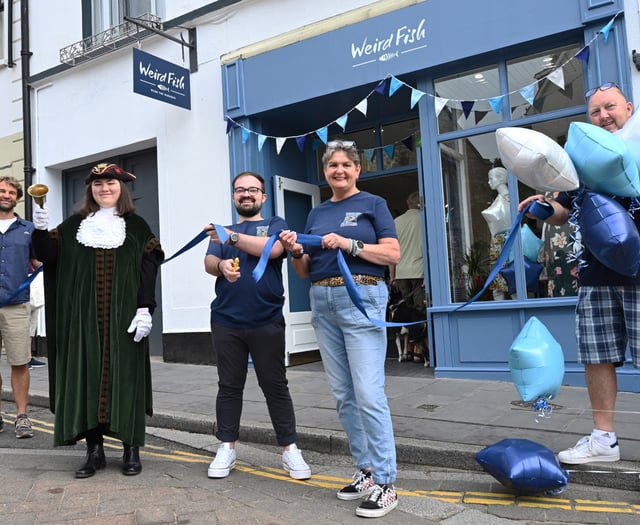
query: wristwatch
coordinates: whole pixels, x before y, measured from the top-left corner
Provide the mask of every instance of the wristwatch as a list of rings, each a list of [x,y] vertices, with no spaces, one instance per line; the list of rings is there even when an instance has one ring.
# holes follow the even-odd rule
[[[297,259],[301,259],[304,254],[304,247],[302,247],[302,249],[297,253],[290,252],[292,253],[291,254],[292,258]]]
[[[229,244],[232,246],[236,244],[239,240],[239,233],[237,232],[232,232],[229,236]]]
[[[364,245],[363,241],[359,240],[353,240],[352,244],[352,248],[351,255],[355,257],[359,255],[363,250],[364,249]]]

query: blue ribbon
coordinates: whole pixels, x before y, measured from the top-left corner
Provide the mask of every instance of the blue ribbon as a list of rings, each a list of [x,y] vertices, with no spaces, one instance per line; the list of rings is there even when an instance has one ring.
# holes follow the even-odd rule
[[[427,320],[413,322],[409,323],[389,322],[370,317],[367,312],[344,256],[342,250],[337,249],[336,252],[337,263],[349,295],[353,303],[358,309],[372,324],[382,327],[399,327],[425,323]],[[260,280],[264,272],[273,245],[278,238],[280,234],[273,234],[269,239],[264,248],[259,261],[253,272],[253,276],[256,282]],[[322,248],[322,237],[318,235],[303,234],[297,233],[297,243],[302,244],[306,252],[309,247]]]
[[[0,304],[0,308],[1,308],[7,305],[14,299],[23,291],[30,286],[30,285],[36,277],[40,271],[42,271],[44,265],[41,265],[32,272],[26,280],[21,283],[16,291],[5,301]]]
[[[198,244],[208,236],[207,231],[203,230],[184,246],[173,255],[167,259],[164,260],[162,264],[164,264],[192,248]],[[222,226],[212,223],[211,225],[214,227],[221,242],[221,243],[225,243],[229,236],[226,231]]]
[[[532,201],[529,205],[520,212],[514,221],[509,234],[496,261],[481,290],[464,304],[454,309],[455,312],[467,306],[477,300],[483,294],[500,271],[507,260],[513,245],[520,232],[520,224],[526,213],[530,212],[541,219],[547,218],[550,216],[544,208],[538,201]]]

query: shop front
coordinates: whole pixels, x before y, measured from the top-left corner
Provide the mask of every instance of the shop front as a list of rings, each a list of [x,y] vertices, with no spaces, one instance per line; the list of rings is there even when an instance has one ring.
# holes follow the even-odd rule
[[[384,196],[394,217],[405,211],[407,195],[416,190],[423,196],[423,247],[429,296],[428,321],[431,361],[436,377],[511,380],[507,354],[514,339],[532,315],[541,320],[561,346],[565,356],[565,384],[584,385],[583,369],[576,362],[574,313],[577,289],[573,231],[570,226],[552,227],[527,219],[508,259],[509,271],[494,278],[478,301],[465,305],[483,286],[513,226],[519,201],[535,192],[504,170],[496,142],[496,130],[506,126],[524,127],[544,134],[563,146],[571,121],[586,121],[585,89],[613,80],[632,98],[623,0],[602,2],[542,0],[532,3],[497,0],[490,3],[450,0],[421,2],[369,19],[363,9],[361,19],[285,45],[273,45],[253,54],[241,49],[223,56],[222,77],[232,173],[248,170],[261,172],[272,186],[271,212],[285,216],[292,229],[302,230],[308,209],[327,195],[319,161],[328,141],[336,138],[356,141],[363,167],[358,188]],[[309,323],[308,284],[297,278],[289,266],[287,273],[288,347],[291,353],[313,350],[315,342]],[[629,363],[620,370],[619,383],[621,390],[638,390],[636,372]],[[525,261],[535,259],[535,279]]]

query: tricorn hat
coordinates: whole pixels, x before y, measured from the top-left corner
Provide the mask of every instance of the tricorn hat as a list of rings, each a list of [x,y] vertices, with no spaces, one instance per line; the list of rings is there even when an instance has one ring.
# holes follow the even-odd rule
[[[124,170],[115,164],[111,163],[100,163],[92,168],[89,174],[85,180],[85,183],[88,184],[94,180],[101,179],[117,179],[126,182],[130,182],[136,179],[135,175]]]

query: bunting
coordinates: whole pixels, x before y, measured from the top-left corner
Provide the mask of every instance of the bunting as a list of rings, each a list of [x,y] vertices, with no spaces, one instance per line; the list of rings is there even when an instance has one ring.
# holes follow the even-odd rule
[[[349,116],[354,110],[367,117],[369,98],[375,93],[381,96],[391,97],[404,86],[410,90],[410,106],[411,110],[424,96],[432,97],[436,116],[448,105],[462,110],[464,119],[469,119],[475,105],[481,101],[486,101],[496,114],[500,114],[503,108],[505,97],[519,93],[529,105],[534,105],[536,91],[541,81],[548,80],[560,89],[565,91],[565,81],[563,68],[575,58],[588,63],[590,52],[590,46],[602,33],[605,44],[616,18],[623,12],[619,10],[608,23],[595,33],[594,37],[573,56],[541,78],[530,84],[513,91],[488,98],[468,100],[449,99],[423,92],[392,75],[388,75],[373,88],[370,93],[344,114],[321,128],[295,136],[276,136],[261,134],[242,125],[229,116],[225,117],[227,135],[235,128],[242,128],[242,144],[246,144],[251,135],[257,136],[258,151],[261,151],[268,138],[274,141],[278,156],[288,139],[294,139],[298,148],[303,153],[308,136],[315,135],[312,142],[312,148],[315,152],[322,143],[326,145],[330,126],[336,123],[343,131],[346,131]],[[412,151],[414,147],[420,147],[420,138],[417,132],[394,143],[363,150],[368,161],[372,160],[379,149],[392,159],[397,145],[403,144]],[[489,111],[474,111],[476,125]]]

